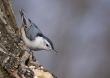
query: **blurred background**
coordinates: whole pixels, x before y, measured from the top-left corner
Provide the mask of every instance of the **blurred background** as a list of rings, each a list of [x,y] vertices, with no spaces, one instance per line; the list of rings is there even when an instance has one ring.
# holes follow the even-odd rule
[[[59,53],[57,54],[53,52],[41,51],[35,53],[36,58],[37,58],[42,65],[51,72],[53,72],[59,78],[110,78],[110,0],[14,0],[12,1],[13,5],[13,8],[16,15],[16,19],[19,27],[21,24],[21,20],[19,12],[19,9],[23,8],[24,9],[26,14],[32,21],[36,23],[43,33],[47,36],[53,41],[55,48]]]

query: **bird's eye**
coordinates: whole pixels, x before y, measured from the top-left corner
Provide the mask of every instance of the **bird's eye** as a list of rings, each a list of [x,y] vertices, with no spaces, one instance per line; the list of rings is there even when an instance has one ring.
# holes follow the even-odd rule
[[[46,44],[47,47],[50,45]]]

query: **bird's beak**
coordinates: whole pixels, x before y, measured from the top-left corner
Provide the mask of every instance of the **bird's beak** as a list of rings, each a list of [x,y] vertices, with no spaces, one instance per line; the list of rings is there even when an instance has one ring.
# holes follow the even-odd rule
[[[53,52],[58,53],[58,51],[54,49],[51,49],[46,51],[55,51]]]
[[[59,52],[55,50],[54,50],[53,51],[57,53]]]

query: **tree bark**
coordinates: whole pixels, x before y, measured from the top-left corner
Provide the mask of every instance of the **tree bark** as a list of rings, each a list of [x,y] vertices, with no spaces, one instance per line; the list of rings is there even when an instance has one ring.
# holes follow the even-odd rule
[[[17,26],[14,14],[11,3],[11,0],[0,0],[0,78],[55,78],[55,76],[54,76],[46,70],[44,69],[42,65],[39,64],[39,63],[32,60],[32,55],[28,52],[27,51],[25,46],[22,40],[20,40],[19,28]]]

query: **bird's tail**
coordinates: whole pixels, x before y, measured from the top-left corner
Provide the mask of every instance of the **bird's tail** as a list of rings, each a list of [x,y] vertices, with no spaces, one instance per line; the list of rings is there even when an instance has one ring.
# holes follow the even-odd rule
[[[21,9],[20,8],[19,12],[21,16],[22,20],[22,24],[26,26],[28,26],[28,25],[30,21],[29,20],[25,15],[23,11],[25,10]]]
[[[24,14],[23,9],[20,9],[19,12],[22,18],[23,16],[24,18]]]

